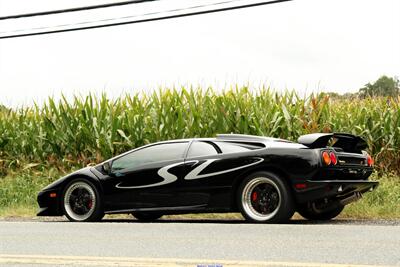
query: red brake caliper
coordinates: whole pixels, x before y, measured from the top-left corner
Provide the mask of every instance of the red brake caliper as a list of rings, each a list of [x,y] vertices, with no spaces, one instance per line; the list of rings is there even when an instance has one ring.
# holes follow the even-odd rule
[[[89,200],[88,207],[90,210],[92,208],[93,202],[92,200]]]
[[[258,196],[257,197],[257,192],[253,192],[252,195],[252,201],[256,201]]]

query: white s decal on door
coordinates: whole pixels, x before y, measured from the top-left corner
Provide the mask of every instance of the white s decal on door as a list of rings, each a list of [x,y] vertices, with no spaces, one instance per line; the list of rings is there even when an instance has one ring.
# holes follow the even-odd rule
[[[185,163],[183,162],[178,162],[180,163],[171,164],[159,169],[157,173],[157,174],[163,178],[164,178],[164,180],[160,182],[146,185],[136,186],[123,186],[119,185],[123,182],[118,183],[116,186],[117,188],[124,189],[131,189],[142,188],[158,186],[167,184],[175,182],[177,180],[177,176],[172,174],[168,172],[169,169],[174,167],[177,166],[182,165]]]
[[[200,172],[213,162],[217,160],[218,159],[210,159],[205,162],[194,169],[184,177],[185,180],[191,180],[204,178],[208,177],[222,174],[234,171],[248,167],[261,163],[264,159],[262,158],[256,158],[259,159],[255,162],[237,167],[221,171],[204,174],[199,175]]]
[[[202,171],[213,162],[219,159],[209,159],[195,168],[187,174],[184,178],[186,180],[192,180],[199,179],[231,172],[248,167],[261,163],[265,159],[261,158],[256,158],[259,159],[255,162],[244,165],[237,167],[221,171],[203,174],[198,174]],[[116,185],[117,188],[126,189],[141,188],[152,187],[169,184],[174,182],[178,179],[176,175],[169,173],[168,170],[174,167],[187,163],[196,163],[200,162],[197,160],[181,162],[169,165],[168,165],[158,170],[157,174],[165,180],[157,183],[147,185],[137,186],[119,186],[122,182]]]

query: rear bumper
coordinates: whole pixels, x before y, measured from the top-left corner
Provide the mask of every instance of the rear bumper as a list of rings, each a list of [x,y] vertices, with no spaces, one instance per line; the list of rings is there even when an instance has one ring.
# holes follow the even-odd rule
[[[334,180],[312,181],[306,181],[306,187],[303,189],[296,189],[296,199],[298,203],[303,203],[311,201],[316,201],[324,199],[336,200],[339,201],[344,200],[355,194],[358,195],[374,190],[380,183],[376,181],[354,180]]]

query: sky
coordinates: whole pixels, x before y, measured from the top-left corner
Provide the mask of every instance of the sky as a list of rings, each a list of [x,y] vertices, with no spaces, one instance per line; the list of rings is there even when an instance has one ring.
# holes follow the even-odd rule
[[[0,104],[16,107],[42,103],[49,95],[58,99],[62,93],[67,96],[106,93],[113,98],[127,92],[151,91],[160,87],[200,86],[212,86],[217,90],[222,90],[236,84],[247,84],[254,88],[265,85],[281,91],[294,89],[304,95],[314,92],[333,91],[340,93],[355,92],[368,82],[373,82],[382,75],[400,76],[400,0],[295,0],[289,2],[215,14],[85,31],[11,39],[0,39]],[[0,32],[129,16],[136,16],[132,19],[152,17],[154,15],[140,16],[146,13],[220,2],[224,0],[163,0],[150,3],[76,13],[23,19],[0,21]],[[0,16],[110,2],[97,0],[0,0]],[[252,0],[241,0],[234,4],[257,2]]]

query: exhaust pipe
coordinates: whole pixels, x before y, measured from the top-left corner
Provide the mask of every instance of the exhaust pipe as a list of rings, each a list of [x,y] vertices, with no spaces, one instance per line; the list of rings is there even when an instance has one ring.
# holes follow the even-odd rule
[[[350,196],[339,201],[341,205],[342,204],[344,206],[356,201],[362,198],[362,194],[359,192],[355,192],[354,194]]]

